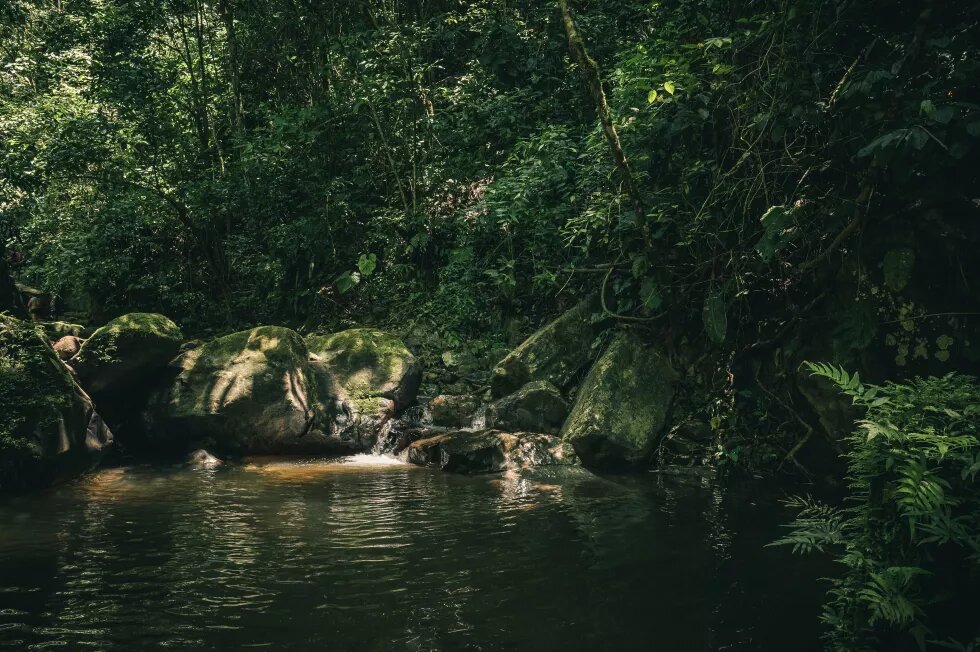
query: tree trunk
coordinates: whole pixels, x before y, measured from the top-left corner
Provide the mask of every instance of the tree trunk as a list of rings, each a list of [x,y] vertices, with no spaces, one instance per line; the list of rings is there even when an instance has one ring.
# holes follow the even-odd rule
[[[10,274],[10,268],[6,259],[2,258],[0,261],[0,312],[8,311],[10,313],[19,315],[22,311],[16,286]]]
[[[559,5],[562,12],[565,31],[568,38],[570,53],[581,69],[588,85],[604,134],[612,152],[616,168],[631,199],[635,210],[637,223],[641,225],[645,224],[645,211],[611,114],[601,80],[598,64],[591,58],[577,29],[567,0],[559,0]]]
[[[243,106],[241,97],[239,71],[239,56],[237,38],[234,23],[234,17],[228,0],[221,0],[219,6],[225,27],[229,61],[229,75],[232,94],[232,124],[236,132],[241,130],[243,122]]]

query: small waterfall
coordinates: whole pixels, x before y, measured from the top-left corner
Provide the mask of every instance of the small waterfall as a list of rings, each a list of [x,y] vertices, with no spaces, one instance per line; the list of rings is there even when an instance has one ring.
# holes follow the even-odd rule
[[[465,430],[475,431],[486,429],[486,405],[482,405],[474,415],[469,426]]]
[[[407,461],[402,453],[412,442],[425,437],[432,432],[431,415],[427,400],[406,409],[402,414],[395,418],[390,420],[383,425],[371,450],[370,455],[391,460]]]

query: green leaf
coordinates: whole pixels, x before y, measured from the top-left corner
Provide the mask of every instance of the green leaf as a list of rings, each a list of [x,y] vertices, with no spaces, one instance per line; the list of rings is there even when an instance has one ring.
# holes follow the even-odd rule
[[[904,290],[911,280],[916,258],[914,249],[906,247],[887,250],[882,262],[885,284],[887,288],[896,293]]]
[[[930,119],[939,124],[945,125],[951,121],[954,115],[955,111],[953,106],[946,105],[935,109],[929,114]]]
[[[883,150],[891,146],[899,144],[909,138],[912,130],[901,128],[880,136],[872,141],[867,145],[859,150],[857,154],[858,158],[863,158],[871,155],[879,150]]]
[[[373,273],[377,265],[377,258],[375,254],[371,253],[372,254],[362,254],[357,261],[357,267],[363,277],[368,277]]]
[[[795,222],[794,209],[783,205],[777,205],[769,208],[760,220],[764,229],[764,233],[756,245],[755,249],[765,261],[771,260],[775,254],[788,244],[795,233]]]
[[[641,282],[640,297],[644,307],[651,311],[659,308],[662,303],[662,298],[658,286],[654,280],[648,277]]]
[[[644,277],[647,273],[650,267],[649,259],[645,255],[639,254],[632,255],[631,264],[631,270],[634,277],[638,279]]]
[[[720,292],[713,294],[706,298],[703,306],[702,317],[706,334],[711,341],[717,344],[721,344],[725,340],[727,333],[727,307],[723,296]]]
[[[668,81],[664,83],[664,89],[669,95],[674,95],[676,88],[674,81]]]
[[[335,280],[335,284],[339,293],[343,294],[354,288],[360,281],[360,274],[357,272],[345,272]]]
[[[647,97],[648,103],[652,103],[656,101],[658,97],[658,91],[655,89],[651,89],[649,92]]]

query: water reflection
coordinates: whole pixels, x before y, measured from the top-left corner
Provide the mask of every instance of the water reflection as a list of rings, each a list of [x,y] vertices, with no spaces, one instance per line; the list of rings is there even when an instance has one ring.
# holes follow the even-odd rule
[[[0,500],[0,648],[37,649],[60,645],[107,650],[158,648],[225,650],[257,645],[279,650],[339,649],[346,650],[619,650],[808,649],[801,641],[816,641],[817,592],[799,591],[820,572],[761,545],[774,537],[783,514],[776,512],[771,497],[750,502],[735,491],[695,478],[597,477],[579,469],[563,468],[465,478],[366,456],[331,461],[254,459],[243,465],[211,471],[142,467],[108,470],[42,496]]]

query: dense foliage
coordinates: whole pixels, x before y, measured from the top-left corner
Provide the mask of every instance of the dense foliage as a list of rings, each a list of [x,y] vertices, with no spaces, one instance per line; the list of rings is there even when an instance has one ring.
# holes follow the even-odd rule
[[[843,650],[937,639],[970,640],[957,608],[944,608],[937,587],[974,582],[977,557],[977,386],[959,372],[980,372],[980,197],[980,3],[913,0],[363,0],[339,2],[280,0],[5,0],[0,11],[0,311],[16,307],[17,282],[59,296],[62,311],[94,325],[137,310],[167,314],[194,336],[270,323],[323,332],[358,324],[433,340],[418,351],[424,362],[463,368],[457,358],[476,353],[496,361],[537,324],[596,294],[602,329],[630,328],[661,346],[680,379],[671,427],[704,432],[718,464],[807,471],[806,454],[847,455],[853,503],[842,511],[807,501],[790,542],[802,549],[841,546],[845,577],[835,583],[826,615],[832,644]],[[868,412],[859,431],[840,443],[833,418],[850,426],[848,411],[797,371],[803,359],[831,360],[861,370],[874,387],[832,368],[817,368]],[[22,365],[8,333],[0,380],[10,394]],[[0,423],[0,447],[11,447],[21,422]]]
[[[35,466],[45,450],[52,433],[65,428],[65,415],[70,413],[74,388],[72,381],[66,370],[60,366],[55,355],[40,332],[32,327],[0,314],[0,405],[5,406],[0,415],[0,489],[22,484],[24,477],[36,472]]]
[[[680,322],[705,319],[712,339],[725,338],[724,312],[740,331],[759,321],[755,303],[780,300],[866,220],[899,224],[907,212],[956,239],[959,223],[977,209],[966,189],[976,180],[977,96],[976,9],[965,3],[928,4],[835,0],[581,3],[576,12],[581,32],[605,74],[610,103],[640,191],[642,216],[623,193],[582,81],[569,57],[557,8],[549,3],[367,0],[338,7],[236,0],[105,3],[92,0],[16,1],[2,12],[0,106],[3,151],[2,212],[19,223],[30,277],[96,311],[159,308],[207,322],[305,317],[321,305],[329,318],[345,308],[335,294],[361,281],[363,298],[342,299],[363,305],[369,299],[421,304],[460,328],[551,303],[563,288],[595,287],[594,266],[609,265],[610,310],[627,315],[649,314],[670,306]],[[367,283],[362,253],[378,268]]]
[[[980,384],[971,377],[951,375],[940,378],[916,379],[906,384],[864,385],[857,376],[828,365],[810,365],[814,373],[830,379],[867,414],[847,441],[849,497],[847,507],[835,508],[805,497],[791,502],[801,510],[790,534],[779,541],[801,552],[835,552],[844,569],[843,576],[833,581],[823,618],[827,624],[830,647],[837,650],[924,649],[937,645],[951,649],[975,649],[980,637],[974,613],[980,594],[980,488],[976,482],[980,467]]]
[[[352,324],[393,326],[438,337],[437,350],[468,345],[485,355],[586,294],[600,293],[604,311],[677,349],[687,378],[706,391],[700,417],[721,433],[753,432],[728,438],[724,458],[775,466],[800,447],[794,434],[811,410],[793,389],[795,370],[803,357],[858,364],[880,378],[972,368],[980,358],[977,232],[980,119],[978,5],[880,0],[648,0],[547,2],[488,0],[366,0],[344,3],[236,0],[12,1],[0,11],[0,211],[19,259],[10,258],[17,279],[61,296],[64,308],[87,313],[94,323],[135,310],[166,313],[191,333],[273,322],[324,331]],[[614,127],[627,167],[620,166],[606,127]],[[562,4],[579,39],[569,39]]]

